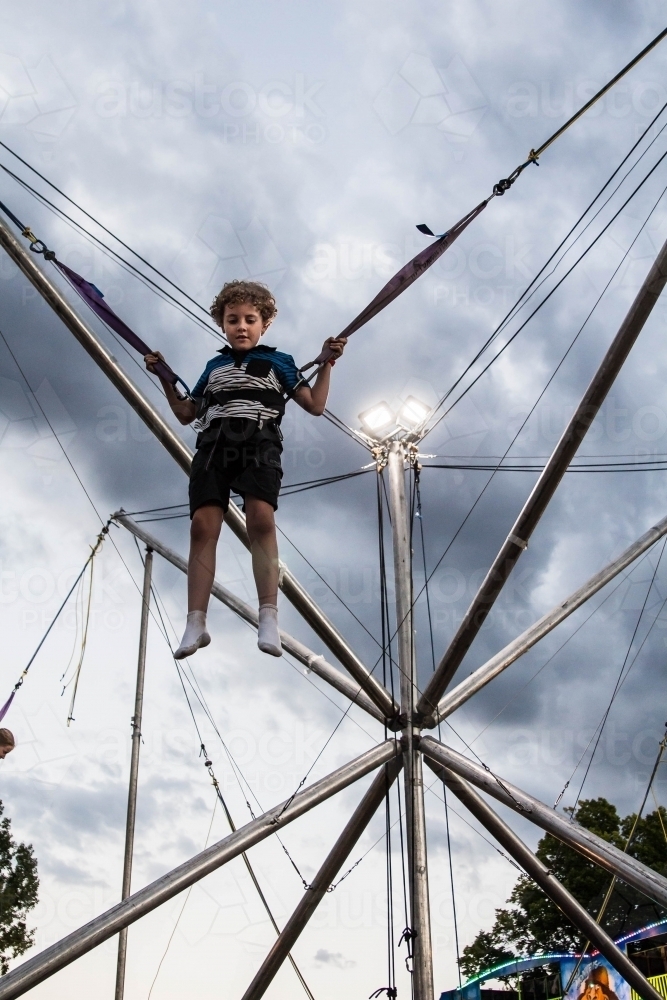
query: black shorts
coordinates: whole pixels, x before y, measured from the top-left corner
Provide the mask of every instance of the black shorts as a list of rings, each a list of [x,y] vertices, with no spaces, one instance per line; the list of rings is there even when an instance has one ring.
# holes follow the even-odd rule
[[[276,511],[282,476],[281,460],[282,446],[282,434],[277,424],[271,420],[259,428],[257,421],[238,417],[216,419],[197,439],[197,448],[192,465],[189,488],[190,516],[201,506],[212,504],[228,509],[230,492],[239,493],[245,501],[246,493],[270,503]]]

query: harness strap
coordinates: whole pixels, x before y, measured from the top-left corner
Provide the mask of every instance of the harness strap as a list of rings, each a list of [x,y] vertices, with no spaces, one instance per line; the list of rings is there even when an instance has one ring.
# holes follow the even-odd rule
[[[257,402],[268,408],[277,410],[280,419],[284,415],[286,402],[285,398],[278,390],[266,389],[219,390],[206,393],[203,398],[203,404],[201,415],[203,415],[213,402],[219,405],[224,405],[231,401],[242,400]]]

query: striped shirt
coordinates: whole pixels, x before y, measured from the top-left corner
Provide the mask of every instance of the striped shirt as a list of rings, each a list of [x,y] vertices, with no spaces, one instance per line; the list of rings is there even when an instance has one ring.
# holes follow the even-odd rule
[[[273,347],[259,345],[246,352],[235,352],[227,345],[219,351],[219,356],[209,361],[203,373],[192,391],[192,397],[196,400],[200,399],[207,393],[244,390],[261,391],[271,390],[284,393],[294,388],[300,376],[292,356],[278,351]],[[229,401],[221,405],[214,402],[194,424],[194,429],[199,432],[205,430],[213,420],[222,416],[242,417],[262,421],[279,418],[279,411],[254,400],[240,398]],[[267,361],[270,366],[267,371]]]

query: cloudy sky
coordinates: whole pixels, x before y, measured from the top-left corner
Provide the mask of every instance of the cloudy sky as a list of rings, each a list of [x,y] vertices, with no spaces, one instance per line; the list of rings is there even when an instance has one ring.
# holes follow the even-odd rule
[[[423,221],[441,233],[479,201],[665,25],[658,2],[421,2],[188,4],[115,2],[14,5],[1,0],[0,139],[205,306],[225,279],[252,276],[271,284],[281,309],[268,340],[305,363],[369,301],[394,270],[428,243],[414,227]],[[0,701],[9,694],[110,512],[174,505],[186,498],[186,478],[9,261],[0,258],[0,454],[3,500],[0,545],[3,638]],[[17,837],[32,843],[40,864],[40,904],[32,919],[39,950],[119,900],[139,612],[140,558],[132,538],[116,527],[95,565],[90,632],[72,724],[66,724],[78,651],[75,603],[48,638],[7,718],[19,745],[2,766],[1,796]],[[331,409],[347,423],[380,399],[394,406],[411,394],[432,405],[443,395],[666,101],[667,49],[658,49],[481,216],[426,276],[352,340],[332,379]],[[460,751],[468,745],[497,771],[551,804],[571,777],[563,804],[573,804],[588,759],[573,773],[600,721],[624,664],[632,669],[614,704],[583,793],[608,796],[625,814],[638,806],[666,719],[663,698],[667,568],[657,548],[451,719],[442,736]],[[563,286],[421,448],[436,456],[547,456],[667,234],[662,164]],[[218,605],[211,608],[213,644],[191,662],[204,701],[247,786],[240,787],[218,734],[195,701],[195,716],[236,823],[290,795],[308,771],[311,782],[383,738],[380,726],[328,689],[288,661],[261,656],[249,629]],[[663,472],[568,475],[460,673],[467,674],[666,514]],[[152,998],[242,996],[274,935],[240,859],[131,928],[126,997],[136,1000]],[[134,882],[138,889],[227,832],[199,753],[200,742],[165,641],[150,623]],[[282,557],[370,666],[376,662],[380,627],[376,487],[373,475],[285,498],[279,511]],[[363,997],[387,983],[383,817],[377,816],[350,860],[365,859],[325,901],[294,952],[317,1000],[349,991]],[[101,287],[111,305],[192,384],[217,346],[214,337],[135,278],[3,174],[0,197],[71,265]],[[581,452],[640,459],[667,453],[666,306],[657,306]],[[431,581],[435,656],[443,650],[534,481],[532,472],[495,475]],[[453,864],[461,945],[492,922],[517,873],[453,804]],[[370,455],[329,423],[290,409],[284,422],[286,484],[360,469]],[[489,479],[483,472],[431,469],[421,475],[427,568],[432,571]],[[456,960],[441,791],[435,785],[427,794],[436,990],[456,985]],[[306,879],[312,877],[362,792],[355,786],[287,829],[283,840]],[[274,840],[253,849],[251,858],[279,924],[301,899],[302,882]],[[52,1000],[86,989],[112,996],[116,945],[111,941],[34,991]],[[656,127],[637,153],[653,144],[534,302],[598,234],[667,148]],[[248,558],[228,532],[220,542],[220,581],[252,600]],[[155,585],[177,633],[184,623],[185,580],[177,570],[156,560]],[[143,391],[165,412],[160,392],[129,355],[87,317]],[[426,679],[433,665],[424,603],[419,602],[417,638],[420,676]],[[151,526],[181,554],[187,549],[187,518]],[[1,147],[0,162],[67,209],[65,203]],[[321,653],[323,645],[285,604],[282,625]],[[516,441],[515,436],[613,275],[611,283]],[[286,999],[300,989],[286,967],[266,995]],[[399,854],[394,854],[396,931],[404,927]],[[398,956],[400,995],[409,995],[402,951]],[[415,549],[417,585],[423,580],[420,544]],[[515,824],[534,845],[539,834]]]

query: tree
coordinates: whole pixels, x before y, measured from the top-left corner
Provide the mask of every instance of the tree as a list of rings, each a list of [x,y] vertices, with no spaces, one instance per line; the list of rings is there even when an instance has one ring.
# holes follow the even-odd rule
[[[470,977],[502,961],[543,953],[569,951],[582,947],[584,943],[576,929],[529,877],[521,874],[508,900],[509,907],[496,910],[492,930],[480,932],[471,945],[464,948],[460,963],[463,972]],[[539,842],[536,854],[570,892],[593,916],[597,916],[612,879],[608,873],[547,833]],[[618,880],[601,923],[613,938],[665,917],[667,910]],[[580,801],[574,817],[582,825],[622,850],[637,818],[635,813],[620,819],[615,806],[603,798]],[[667,844],[663,824],[667,827],[667,811],[662,807],[637,822],[628,853],[663,875],[667,875]]]
[[[27,914],[37,904],[39,883],[37,872],[37,865],[32,846],[21,843],[16,843],[11,834],[11,821],[5,816],[0,822],[0,972],[3,976],[8,970],[10,960],[24,953],[34,942],[34,931],[28,930],[26,922]],[[0,800],[0,817],[4,812],[4,806]]]

